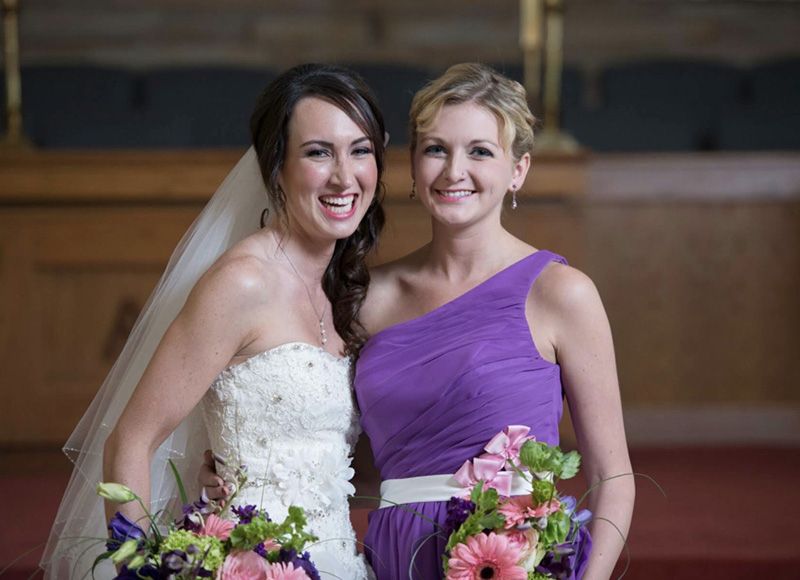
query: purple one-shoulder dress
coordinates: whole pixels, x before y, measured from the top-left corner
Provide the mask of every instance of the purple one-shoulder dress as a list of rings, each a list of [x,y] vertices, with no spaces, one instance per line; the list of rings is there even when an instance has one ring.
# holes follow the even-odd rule
[[[455,473],[464,461],[478,456],[491,438],[508,425],[527,425],[537,440],[558,445],[558,426],[562,413],[562,391],[559,366],[542,358],[533,343],[525,313],[526,300],[534,280],[551,260],[566,263],[565,259],[543,249],[511,265],[464,294],[425,315],[385,329],[372,336],[362,350],[356,367],[355,390],[361,412],[361,425],[371,441],[375,463],[384,479]],[[370,513],[365,552],[379,580],[442,580],[442,553],[447,540],[435,525],[405,509],[393,506]],[[407,507],[442,525],[446,518],[446,502],[407,503]],[[580,579],[587,560],[591,541],[588,535],[574,579]]]

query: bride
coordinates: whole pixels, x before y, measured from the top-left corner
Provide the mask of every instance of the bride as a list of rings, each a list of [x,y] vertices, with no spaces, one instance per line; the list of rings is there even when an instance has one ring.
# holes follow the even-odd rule
[[[87,573],[96,554],[83,555],[68,538],[105,536],[105,517],[93,487],[100,479],[127,484],[156,511],[167,507],[175,514],[176,489],[165,459],[174,458],[182,473],[193,475],[197,467],[191,464],[208,445],[233,465],[247,465],[250,479],[237,497],[242,504],[257,504],[275,518],[283,518],[289,505],[305,507],[310,529],[321,541],[309,550],[323,578],[366,579],[368,569],[356,550],[346,497],[352,493],[350,455],[359,431],[351,387],[349,355],[365,341],[356,318],[370,280],[365,263],[384,221],[378,195],[384,163],[384,124],[370,90],[356,74],[338,67],[304,64],[281,75],[258,97],[250,124],[253,145],[181,242],[112,372],[67,446],[76,454],[76,467],[58,514],[42,564],[49,578],[66,578]],[[135,521],[145,513],[134,503],[106,506],[106,519],[118,510]],[[258,215],[269,201],[273,211],[265,211],[258,230]],[[114,575],[110,565],[102,574]]]

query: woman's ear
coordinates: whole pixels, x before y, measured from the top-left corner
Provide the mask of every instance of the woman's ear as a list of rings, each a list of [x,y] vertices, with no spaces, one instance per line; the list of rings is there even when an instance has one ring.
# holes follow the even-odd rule
[[[514,166],[513,171],[513,181],[519,190],[524,183],[531,163],[531,157],[529,153],[525,153]]]

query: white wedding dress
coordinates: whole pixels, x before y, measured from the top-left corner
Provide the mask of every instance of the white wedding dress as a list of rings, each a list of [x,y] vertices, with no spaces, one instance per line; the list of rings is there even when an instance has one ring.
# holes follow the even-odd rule
[[[217,465],[218,473],[227,481],[234,481],[233,469],[240,464],[247,467],[248,480],[232,503],[236,505],[255,505],[267,511],[272,520],[282,521],[291,505],[304,508],[308,522],[307,530],[320,538],[308,550],[323,579],[362,580],[373,577],[363,556],[357,554],[355,535],[350,522],[347,496],[353,494],[351,456],[359,432],[358,413],[352,389],[350,359],[336,357],[319,347],[304,343],[288,343],[261,353],[222,372],[200,402],[213,451],[219,457],[225,459],[226,465]],[[236,522],[236,516],[227,509],[222,517]]]

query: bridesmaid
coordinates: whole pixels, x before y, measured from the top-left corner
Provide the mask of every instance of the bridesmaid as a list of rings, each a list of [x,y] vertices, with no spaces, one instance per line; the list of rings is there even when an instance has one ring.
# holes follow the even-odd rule
[[[361,424],[371,443],[375,462],[383,480],[382,491],[401,490],[404,504],[414,484],[406,478],[455,473],[464,461],[480,454],[484,445],[508,424],[527,425],[536,439],[556,446],[564,394],[570,407],[588,485],[631,470],[624,431],[612,340],[607,318],[596,288],[588,277],[549,251],[536,249],[511,235],[501,224],[504,199],[521,189],[530,166],[534,123],[522,86],[480,64],[459,64],[416,94],[410,115],[412,174],[416,184],[412,192],[431,215],[433,238],[428,244],[406,257],[374,269],[361,320],[371,338],[360,352],[354,384],[362,416]],[[366,552],[379,580],[442,579],[441,556],[446,541],[432,524],[400,507],[387,507],[370,513]],[[590,524],[584,555],[573,578],[608,580],[623,545],[617,530],[599,518]],[[589,497],[589,507],[596,517],[607,518],[627,535],[635,496],[632,478],[619,478],[599,486]],[[446,501],[412,501],[406,506],[444,525]]]

